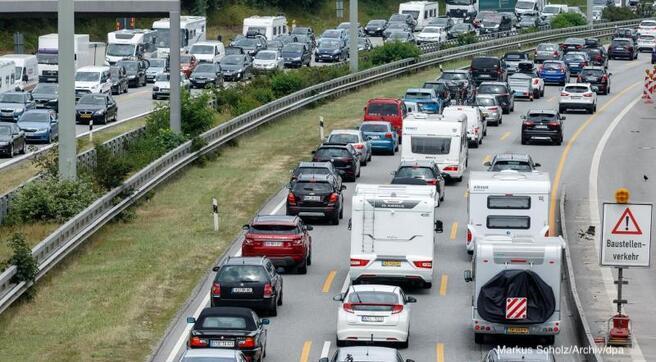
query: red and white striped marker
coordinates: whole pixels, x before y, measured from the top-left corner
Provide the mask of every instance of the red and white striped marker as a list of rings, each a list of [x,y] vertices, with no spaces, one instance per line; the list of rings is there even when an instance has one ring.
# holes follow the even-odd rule
[[[506,298],[506,319],[512,320],[523,319],[527,319],[527,298],[523,297],[515,297],[511,298]]]

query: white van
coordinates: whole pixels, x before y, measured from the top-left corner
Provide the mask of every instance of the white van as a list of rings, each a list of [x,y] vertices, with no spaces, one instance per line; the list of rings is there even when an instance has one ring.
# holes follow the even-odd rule
[[[121,29],[123,30],[114,31],[107,34],[107,44],[105,55],[105,65],[113,65],[120,60],[137,58],[138,59],[151,56],[157,50],[156,46],[157,32],[149,29]]]
[[[202,42],[198,42],[190,47],[189,54],[194,55],[199,62],[218,63],[225,55],[225,49],[224,44],[220,41],[206,41]]]
[[[487,122],[483,116],[482,112],[479,107],[471,106],[450,106],[444,108],[443,115],[450,116],[450,115],[465,114],[467,118],[467,136],[469,143],[469,147],[474,148],[478,148],[487,132]]]
[[[26,54],[7,54],[0,57],[0,60],[11,61],[15,63],[15,89],[19,91],[31,91],[38,83],[39,78],[38,69],[38,63],[36,55]]]
[[[436,241],[435,232],[442,232],[442,223],[435,220],[435,188],[431,186],[405,185],[376,185],[358,184],[353,196],[352,215],[350,222],[351,238],[350,267],[350,276],[353,283],[366,282],[411,282],[427,288],[432,287]]]
[[[545,5],[545,0],[518,0],[514,7],[515,14],[518,18],[524,15],[538,15],[543,9]]]
[[[251,33],[257,33],[266,37],[267,40],[272,40],[278,36],[288,34],[287,19],[283,16],[253,16],[243,19],[243,35],[245,36]]]
[[[6,60],[0,59],[0,93],[11,91],[15,91],[15,83],[16,67],[14,62]]]
[[[76,99],[78,99],[82,96],[89,93],[110,93],[112,84],[111,79],[110,68],[106,66],[86,66],[88,67],[83,67],[77,70],[75,76],[75,89]]]
[[[466,134],[466,119],[462,114],[459,118],[449,117],[442,117],[431,120],[415,120],[422,113],[415,113],[413,117],[405,119],[403,125],[404,142],[402,144],[402,152],[401,156],[403,160],[431,160],[437,163],[441,171],[454,180],[461,181],[467,166],[468,150]]]
[[[467,234],[465,246],[469,255],[474,252],[477,240],[490,235],[519,236],[526,237],[547,236],[549,231],[549,199],[551,188],[551,183],[548,173],[536,172],[518,172],[511,169],[498,172],[471,172],[468,187],[468,217]]]
[[[411,1],[409,2],[399,3],[399,14],[408,14],[412,15],[417,22],[415,29],[417,31],[422,30],[428,23],[432,19],[438,17],[439,13],[439,6],[438,2],[426,1]]]

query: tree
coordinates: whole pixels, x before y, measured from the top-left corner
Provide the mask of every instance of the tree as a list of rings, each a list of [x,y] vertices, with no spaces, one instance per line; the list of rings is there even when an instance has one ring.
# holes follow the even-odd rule
[[[613,22],[613,21],[617,21],[628,20],[636,18],[638,16],[632,10],[627,7],[615,7],[614,4],[603,9],[602,14],[602,19]]]
[[[551,21],[551,27],[554,29],[565,28],[577,26],[586,25],[587,23],[585,18],[579,14],[575,13],[563,13],[554,17]]]

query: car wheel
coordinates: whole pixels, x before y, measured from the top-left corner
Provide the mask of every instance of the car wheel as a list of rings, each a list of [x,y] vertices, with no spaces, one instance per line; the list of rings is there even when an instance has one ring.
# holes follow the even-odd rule
[[[50,132],[48,135],[48,144],[52,143],[53,140],[52,135]]]
[[[273,316],[273,317],[277,316],[277,307],[278,303],[279,302],[275,301],[273,307],[270,308],[268,312],[269,316]]]
[[[544,87],[540,92],[540,97],[544,97]]]
[[[24,141],[23,144],[21,148],[20,154],[25,154],[26,152],[26,144]]]
[[[277,300],[277,304],[278,306],[282,306],[283,304],[283,291],[281,290],[280,294]]]
[[[440,198],[440,202],[441,201],[443,202],[445,199],[445,191],[444,191],[441,196]]]
[[[103,120],[102,124],[107,124],[108,122],[107,114],[105,114]]]
[[[502,117],[501,117],[498,122],[497,125],[497,126],[501,125],[503,121]]]
[[[474,337],[475,344],[484,344],[485,339],[485,335],[484,334],[476,333],[475,332]]]
[[[566,109],[563,107],[559,107],[559,113],[565,113]]]
[[[521,139],[521,143],[522,145],[526,145],[528,142],[526,138],[522,137]]]
[[[367,162],[371,162],[373,153],[373,152],[372,150],[369,154],[369,156],[367,160]]]
[[[470,142],[469,144],[470,148],[479,148],[479,143],[475,141],[474,142]]]
[[[398,347],[401,349],[407,349],[409,345],[409,333],[406,341],[405,341],[398,343]]]
[[[347,342],[342,340],[339,340],[336,336],[336,346],[339,347],[343,347],[347,346]]]
[[[457,177],[453,179],[457,182],[461,182],[463,178],[461,175],[460,177]]]
[[[307,274],[307,258],[303,263],[296,268],[297,274],[301,274],[302,275]],[[278,303],[280,303],[277,305],[280,305],[282,301],[282,299],[279,299]]]
[[[361,168],[358,168],[358,174],[357,172],[356,178],[359,178],[361,175]]]
[[[362,168],[363,167],[367,166],[368,161],[367,161],[366,157],[361,163]],[[359,174],[358,175],[359,177]]]
[[[10,150],[9,157],[12,158],[14,157],[14,147],[13,142],[10,147]]]
[[[307,257],[307,265],[312,265],[312,254],[311,249]]]
[[[339,213],[335,213],[335,215],[331,216],[330,219],[330,223],[333,225],[339,225]]]
[[[343,219],[343,206],[339,213],[339,219]]]
[[[155,100],[159,99],[156,97],[158,96],[153,95],[152,94],[152,99]]]
[[[563,141],[563,136],[561,135],[556,142],[556,145],[560,145],[558,146],[562,145]]]

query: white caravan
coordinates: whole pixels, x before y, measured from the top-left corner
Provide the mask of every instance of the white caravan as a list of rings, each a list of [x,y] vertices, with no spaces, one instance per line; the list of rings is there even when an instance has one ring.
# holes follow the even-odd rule
[[[243,19],[243,30],[242,34],[245,36],[251,33],[251,34],[256,33],[265,36],[267,40],[272,40],[278,36],[288,34],[287,18],[283,16],[253,16]]]
[[[15,84],[16,66],[14,62],[12,61],[0,59],[0,93],[11,91],[15,91]]]
[[[511,169],[497,172],[471,172],[468,187],[468,219],[466,243],[466,249],[470,255],[474,252],[476,243],[482,238],[492,235],[501,235],[515,237],[524,237],[547,236],[549,231],[549,199],[551,188],[551,183],[548,173],[536,172],[518,172]]]
[[[402,185],[376,185],[358,184],[353,196],[352,215],[350,222],[351,235],[350,276],[353,283],[366,281],[377,282],[409,282],[428,288],[432,287],[436,241],[435,232],[442,232],[442,223],[435,220],[435,197],[436,189],[432,186]]]
[[[58,34],[51,34],[43,35],[38,38],[38,49],[36,54],[38,62],[39,78],[39,82],[57,82],[58,78]],[[85,66],[91,65],[93,61],[90,50],[89,39],[89,34],[74,34],[74,44],[73,44],[75,60],[75,69]]]
[[[428,23],[432,19],[438,17],[439,13],[439,6],[438,2],[426,1],[410,1],[410,2],[399,3],[399,14],[409,14],[413,16],[417,23],[415,30],[422,30]]]
[[[142,58],[152,54],[157,50],[156,46],[157,32],[153,30],[145,29],[124,29],[108,33],[107,38],[107,44],[105,60],[105,65],[113,65],[120,60],[129,59]]]
[[[510,335],[539,336],[546,339],[546,344],[553,344],[556,336],[562,328],[560,310],[561,262],[564,240],[560,237],[549,237],[537,236],[533,238],[527,238],[500,236],[492,236],[479,241],[472,264],[473,269],[465,271],[465,282],[474,282],[472,305],[472,327],[477,345],[485,342],[485,335]]]
[[[206,40],[206,18],[202,16],[180,16],[180,42],[181,52],[187,51],[189,47],[198,42]],[[170,37],[169,33],[170,25],[170,21],[167,17],[154,22],[152,27],[156,32],[156,39],[157,57],[166,57],[170,52]]]
[[[438,164],[440,170],[454,180],[461,181],[467,167],[468,149],[466,131],[467,118],[463,115],[447,117],[436,115],[427,115],[426,119],[420,120],[422,113],[410,113],[414,116],[405,119],[403,123],[403,131],[404,139],[401,156],[403,160],[431,160]]]
[[[199,42],[191,46],[189,50],[189,54],[194,55],[199,62],[218,63],[225,55],[225,49],[224,44],[220,41],[206,41],[202,42]]]
[[[469,143],[469,147],[474,148],[478,148],[479,144],[482,144],[482,138],[486,135],[487,127],[487,123],[479,107],[475,106],[449,106],[444,108],[443,115],[448,116],[456,116],[463,113],[467,118],[467,136]]]
[[[544,8],[545,4],[545,0],[518,0],[515,5],[515,14],[518,18],[524,15],[539,15]]]
[[[38,83],[39,77],[37,56],[30,54],[7,54],[0,57],[0,61],[10,61],[14,63],[15,67],[15,73],[14,88],[19,91],[31,91]]]

